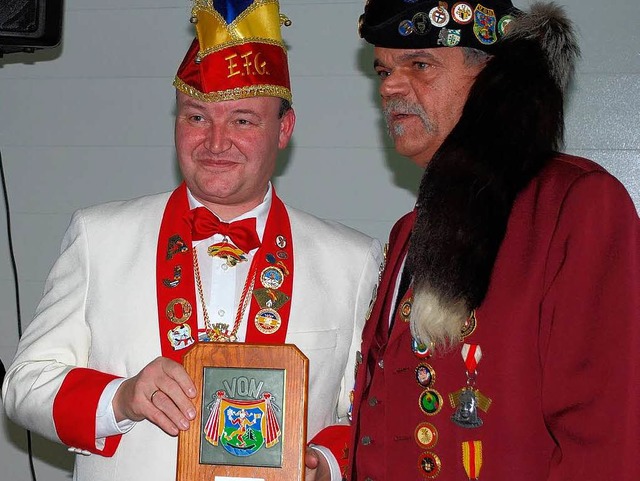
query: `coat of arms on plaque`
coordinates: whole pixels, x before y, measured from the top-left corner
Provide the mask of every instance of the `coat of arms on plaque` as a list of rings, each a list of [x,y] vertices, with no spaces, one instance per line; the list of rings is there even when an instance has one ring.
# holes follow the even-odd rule
[[[281,427],[282,419],[280,403],[284,401],[284,371],[276,369],[252,369],[222,368],[204,368],[204,382],[201,451],[201,464],[214,464],[281,467],[282,449]]]

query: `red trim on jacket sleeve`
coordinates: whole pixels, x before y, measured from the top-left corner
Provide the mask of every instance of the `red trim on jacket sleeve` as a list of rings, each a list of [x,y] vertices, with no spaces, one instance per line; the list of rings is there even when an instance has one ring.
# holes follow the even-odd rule
[[[351,436],[351,425],[332,425],[324,428],[313,437],[309,444],[322,446],[330,450],[338,462],[342,476],[344,478],[349,459],[349,453],[348,446]]]
[[[53,418],[55,427],[60,440],[66,445],[109,457],[113,456],[120,441],[121,435],[106,437],[103,450],[96,449],[96,413],[100,398],[107,384],[118,377],[91,369],[81,368],[74,368],[67,374],[54,400],[53,407]]]

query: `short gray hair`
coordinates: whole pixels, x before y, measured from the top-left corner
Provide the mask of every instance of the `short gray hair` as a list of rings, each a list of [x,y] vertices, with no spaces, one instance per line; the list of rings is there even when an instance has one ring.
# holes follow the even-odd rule
[[[490,59],[491,55],[484,51],[475,48],[467,47],[462,47],[464,58],[465,64],[468,66],[476,66],[480,64],[484,63]]]

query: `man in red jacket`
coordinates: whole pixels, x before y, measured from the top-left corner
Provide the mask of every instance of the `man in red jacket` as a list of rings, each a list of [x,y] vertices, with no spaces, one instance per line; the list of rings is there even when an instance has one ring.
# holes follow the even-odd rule
[[[417,480],[421,479],[514,481],[640,480],[640,465],[635,458],[640,450],[640,360],[637,347],[640,336],[640,225],[634,205],[622,185],[601,167],[588,160],[559,153],[563,132],[563,100],[578,51],[571,24],[558,6],[537,4],[527,13],[515,9],[509,0],[447,3],[430,0],[369,0],[360,21],[360,35],[375,47],[375,70],[379,75],[383,112],[397,151],[425,168],[416,207],[394,227],[378,296],[363,334],[362,355],[356,379],[348,478],[352,480]]]

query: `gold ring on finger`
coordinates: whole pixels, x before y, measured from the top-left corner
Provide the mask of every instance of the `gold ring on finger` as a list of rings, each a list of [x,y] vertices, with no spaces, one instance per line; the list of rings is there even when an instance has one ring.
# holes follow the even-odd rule
[[[156,389],[151,395],[149,399],[151,403],[152,402],[153,404],[153,399],[155,395],[159,392],[161,392],[160,389]]]

